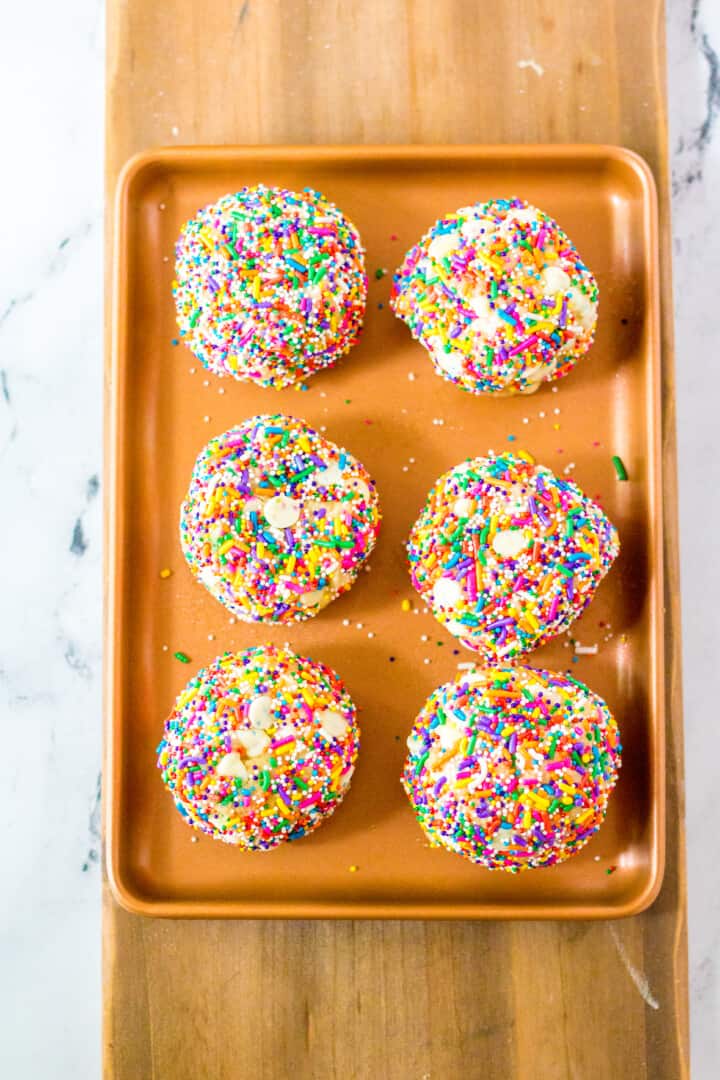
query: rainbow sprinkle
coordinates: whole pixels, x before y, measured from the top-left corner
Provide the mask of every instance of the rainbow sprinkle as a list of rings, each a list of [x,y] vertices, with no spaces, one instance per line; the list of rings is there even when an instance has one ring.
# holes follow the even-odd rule
[[[590,348],[597,320],[598,287],[567,235],[551,217],[522,200],[514,198],[493,200],[466,207],[437,221],[426,235],[409,251],[394,277],[391,304],[396,314],[408,324],[413,336],[428,350],[437,374],[475,394],[532,393],[542,382],[563,378]]]
[[[266,851],[312,832],[336,809],[349,787],[358,750],[359,734],[354,705],[337,673],[322,663],[298,656],[287,647],[264,646],[218,657],[190,681],[178,698],[158,749],[158,767],[180,813],[192,827],[248,851]]]
[[[465,672],[430,694],[411,731],[402,783],[422,827],[433,846],[441,846],[491,870],[515,871],[558,864],[578,852],[601,826],[622,759],[618,727],[605,702],[584,685],[564,675],[532,668],[504,666]]]
[[[280,414],[255,416],[209,441],[196,460],[188,493],[181,507],[180,535],[182,548],[192,572],[205,587],[235,615],[247,622],[288,623],[308,619],[350,588],[374,546],[381,522],[376,486],[364,467],[350,454],[298,419]]]
[[[199,211],[183,228],[177,244],[173,290],[181,336],[205,367],[219,376],[228,375],[267,387],[285,387],[332,365],[357,342],[364,316],[368,284],[360,236],[353,224],[321,194],[308,188],[301,193],[258,185],[227,196]]]
[[[509,453],[469,459],[437,480],[409,536],[408,551],[412,583],[439,621],[468,648],[480,653],[489,664],[520,656],[565,630],[582,613],[619,552],[618,534],[601,509],[570,480],[557,478],[548,468],[534,464],[529,455]]]

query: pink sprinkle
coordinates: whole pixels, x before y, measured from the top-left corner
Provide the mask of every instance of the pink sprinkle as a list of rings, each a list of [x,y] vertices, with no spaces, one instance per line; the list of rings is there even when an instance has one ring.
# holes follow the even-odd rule
[[[295,735],[291,735],[279,740],[274,740],[270,743],[272,748],[277,748],[286,745],[295,741]]]
[[[559,604],[559,595],[554,595],[548,614],[548,621],[552,621],[556,616]]]
[[[537,342],[538,338],[537,334],[534,334],[520,342],[507,352],[509,356],[513,356],[532,346]]]
[[[562,768],[569,767],[573,764],[570,759],[565,758],[561,760],[546,763],[546,770],[551,771],[556,770]]]

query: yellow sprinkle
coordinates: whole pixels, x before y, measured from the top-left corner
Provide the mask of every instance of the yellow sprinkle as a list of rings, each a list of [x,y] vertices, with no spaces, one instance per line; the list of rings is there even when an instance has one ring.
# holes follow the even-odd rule
[[[253,279],[252,290],[253,297],[256,301],[260,299],[261,289],[261,279],[259,274]]]
[[[285,571],[288,575],[292,574],[295,568],[296,562],[296,555],[293,553],[288,560],[285,567]]]
[[[234,539],[232,539],[227,541],[219,548],[218,553],[220,555],[224,555],[228,551],[236,545]],[[163,572],[162,576],[166,576],[169,574],[169,570],[167,573]]]
[[[532,821],[532,816],[530,807],[526,805],[523,816],[523,828],[526,830],[530,828]]]
[[[499,273],[502,274],[504,271],[504,266],[499,260],[491,257],[480,251],[476,251],[476,256]]]
[[[299,448],[308,453],[312,452],[310,443],[308,439],[304,434],[298,440],[298,444]]]
[[[401,602],[401,609],[406,612],[411,611],[411,602],[407,599],[403,599]]]
[[[348,867],[349,872],[353,873],[357,872],[360,868],[355,864],[353,864]]]
[[[165,580],[171,576],[172,572],[169,568],[165,568],[160,571],[160,577]]]
[[[519,450],[516,452],[516,456],[532,465],[535,465],[535,459],[527,451],[523,450]]]

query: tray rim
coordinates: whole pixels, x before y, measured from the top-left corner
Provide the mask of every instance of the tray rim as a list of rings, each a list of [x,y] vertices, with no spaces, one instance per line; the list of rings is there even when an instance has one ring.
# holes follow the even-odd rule
[[[106,455],[104,464],[105,522],[103,648],[104,652],[103,859],[113,898],[129,913],[155,917],[191,918],[479,920],[548,920],[569,921],[626,918],[650,908],[661,890],[665,864],[666,737],[664,555],[662,423],[662,345],[657,188],[651,168],[637,152],[613,144],[547,143],[500,144],[230,145],[165,146],[143,150],[129,158],[119,173],[113,207],[110,312],[110,353],[105,372]],[[618,903],[598,902],[557,907],[550,904],[452,903],[349,901],[267,901],[148,898],[123,878],[120,855],[121,829],[117,804],[121,766],[120,718],[122,654],[122,628],[118,612],[118,552],[120,544],[120,498],[124,483],[124,448],[119,438],[124,412],[126,325],[121,315],[125,309],[127,260],[126,234],[132,189],[147,169],[190,163],[211,165],[247,161],[260,156],[270,161],[319,162],[395,159],[433,163],[471,158],[483,161],[511,158],[527,161],[540,158],[584,162],[613,161],[632,171],[641,184],[646,248],[648,345],[653,371],[649,407],[652,427],[648,441],[655,465],[648,477],[648,499],[656,520],[652,549],[654,561],[652,633],[656,641],[649,666],[655,716],[653,727],[654,768],[649,772],[654,797],[651,810],[650,870],[645,883],[630,899]]]

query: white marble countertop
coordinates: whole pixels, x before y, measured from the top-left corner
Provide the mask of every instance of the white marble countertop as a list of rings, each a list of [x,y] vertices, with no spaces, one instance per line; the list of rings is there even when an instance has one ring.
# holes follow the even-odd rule
[[[101,537],[103,0],[44,1],[5,9],[0,47],[0,99],[3,103],[5,162],[0,174],[2,203],[18,210],[5,216],[0,237],[0,484],[14,527],[1,530],[0,707],[11,797],[2,837],[3,888],[0,892],[0,1017],[0,1075],[11,1077],[90,1077],[100,1075],[100,923],[99,822],[101,675]],[[706,688],[720,651],[720,560],[708,542],[719,522],[720,459],[716,414],[720,383],[720,332],[705,314],[716,304],[720,269],[720,188],[720,4],[715,0],[668,0],[668,34],[677,326],[677,379],[685,665],[692,1053],[694,1078],[716,1076],[720,1049],[720,842],[714,825],[715,759],[705,748],[715,717],[707,715]]]

